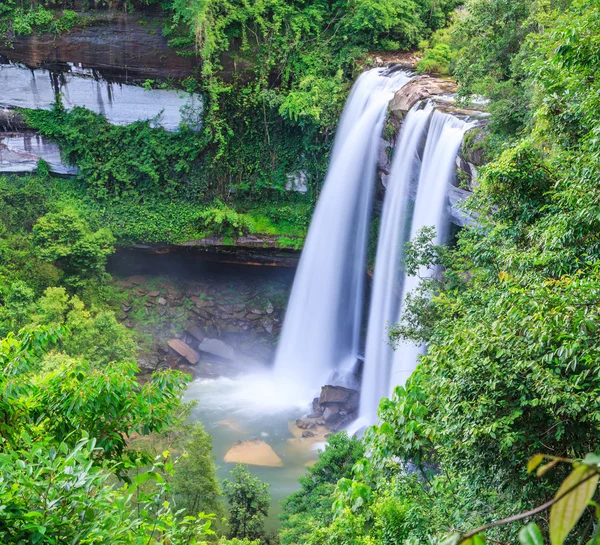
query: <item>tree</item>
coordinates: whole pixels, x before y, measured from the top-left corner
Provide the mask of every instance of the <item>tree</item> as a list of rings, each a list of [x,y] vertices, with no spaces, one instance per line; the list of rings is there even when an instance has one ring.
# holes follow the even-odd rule
[[[230,537],[242,539],[261,539],[264,535],[264,524],[268,513],[270,502],[270,496],[268,492],[269,485],[252,476],[243,464],[237,464],[230,474],[232,478],[223,482],[224,492],[229,504],[230,518],[229,516]]]
[[[318,460],[313,466],[308,468],[308,473],[300,478],[301,489],[286,498],[283,503],[281,516],[282,528],[280,534],[282,545],[303,545],[314,530],[314,526],[322,526],[330,524],[333,518],[333,512],[331,506],[331,499],[337,483],[341,478],[351,478],[353,465],[364,455],[364,445],[362,441],[354,437],[350,438],[344,431],[329,437],[325,450],[320,452]]]
[[[42,260],[54,263],[63,270],[65,277],[65,282],[73,286],[80,285],[83,281],[92,279],[99,280],[105,280],[105,267],[107,258],[114,250],[114,238],[108,229],[101,229],[97,231],[92,231],[87,222],[73,209],[65,207],[58,211],[49,213],[39,218],[33,228],[33,241],[37,248],[37,253]]]
[[[211,438],[199,421],[184,430],[188,438],[184,444],[184,451],[178,459],[172,483],[178,507],[185,509],[187,514],[194,515],[200,512],[209,512],[221,516],[223,509],[220,500],[221,491],[216,477]]]

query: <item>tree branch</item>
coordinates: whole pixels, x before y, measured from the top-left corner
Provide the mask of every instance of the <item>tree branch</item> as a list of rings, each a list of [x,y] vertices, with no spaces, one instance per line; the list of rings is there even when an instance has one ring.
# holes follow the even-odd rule
[[[492,528],[525,519],[545,511],[572,492],[579,486],[598,474],[598,470],[594,472],[574,485],[559,496],[554,498],[543,504],[528,511],[497,521],[479,527],[463,535],[457,543],[459,545],[468,539],[482,532]]]

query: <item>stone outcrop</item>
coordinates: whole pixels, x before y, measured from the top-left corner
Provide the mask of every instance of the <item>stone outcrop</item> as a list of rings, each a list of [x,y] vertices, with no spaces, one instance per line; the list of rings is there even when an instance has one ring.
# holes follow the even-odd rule
[[[78,168],[63,161],[60,150],[57,144],[30,131],[25,132],[0,132],[0,173],[30,173],[36,171],[39,159],[44,160],[48,165],[50,171],[56,174],[70,176],[78,174]]]
[[[228,463],[241,463],[251,465],[269,467],[283,467],[283,461],[275,452],[271,446],[261,439],[256,438],[248,440],[236,442],[224,457],[224,461]]]
[[[414,78],[397,91],[389,106],[390,116],[392,122],[397,129],[400,126],[409,110],[420,101],[451,94],[456,91],[456,84],[450,80],[446,80],[427,75],[422,75]]]
[[[313,412],[304,419],[296,421],[296,426],[300,429],[306,430],[312,429],[316,426],[324,426],[331,431],[338,431],[351,422],[356,418],[359,406],[359,391],[341,386],[327,385],[322,387],[321,392],[319,397],[313,400]]]
[[[172,339],[168,341],[168,346],[175,352],[180,356],[186,359],[190,364],[194,365],[198,362],[200,358],[198,353],[188,345],[184,342],[178,339]]]

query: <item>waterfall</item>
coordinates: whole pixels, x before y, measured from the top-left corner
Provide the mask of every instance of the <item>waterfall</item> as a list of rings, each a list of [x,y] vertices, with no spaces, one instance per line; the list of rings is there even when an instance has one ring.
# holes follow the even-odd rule
[[[422,109],[414,109],[409,112],[405,120],[398,144],[395,151],[385,197],[380,226],[371,298],[360,404],[361,408],[361,416],[372,422],[376,419],[379,400],[387,394],[394,352],[386,338],[386,326],[397,319],[400,303],[403,276],[401,263],[402,249],[410,233],[410,224],[412,209],[409,201],[410,194],[418,178],[421,166],[420,150],[432,108]]]
[[[395,351],[388,345],[387,326],[398,320],[405,297],[418,286],[418,278],[405,275],[403,271],[403,247],[406,241],[412,239],[420,229],[426,226],[434,226],[436,230],[436,244],[444,242],[448,221],[446,215],[447,187],[455,173],[455,159],[464,133],[468,124],[450,115],[433,110],[430,104],[421,109],[417,106],[410,111],[402,128],[399,145],[394,155],[380,226],[370,310],[360,406],[360,417],[354,428],[376,421],[379,402],[382,397],[390,395],[396,385],[403,384],[415,368],[418,356],[425,348],[404,342]],[[413,204],[411,196],[416,188],[416,196]]]
[[[375,172],[381,134],[388,104],[397,90],[411,78],[408,74],[400,71],[390,73],[383,69],[374,69],[365,73],[358,78],[348,99],[340,122],[331,156],[328,173],[312,220],[291,293],[275,360],[274,372],[277,383],[292,389],[295,395],[309,398],[323,385],[333,369],[353,365],[357,358],[361,324],[366,251]]]
[[[449,223],[447,213],[447,198],[448,186],[455,176],[456,170],[455,160],[465,132],[469,127],[468,123],[448,114],[434,110],[429,128],[423,158],[423,164],[419,178],[418,187],[410,238],[412,240],[420,229],[429,226],[435,227],[436,235],[433,244],[441,244],[445,242]],[[403,342],[396,348],[388,394],[391,395],[396,385],[403,385],[416,367],[418,356],[424,352],[425,346]],[[418,276],[405,276],[403,287],[403,300],[418,287],[420,281]],[[423,277],[435,273],[431,270],[419,270],[419,276]]]

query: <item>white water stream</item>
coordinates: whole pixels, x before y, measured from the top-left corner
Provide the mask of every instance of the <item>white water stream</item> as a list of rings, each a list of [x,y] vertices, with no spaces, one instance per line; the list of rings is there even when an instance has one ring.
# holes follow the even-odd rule
[[[355,84],[343,112],[332,153],[328,173],[310,227],[293,286],[275,361],[274,374],[278,390],[290,399],[311,399],[326,381],[333,369],[352,368],[357,359],[361,327],[366,250],[375,172],[381,134],[388,104],[397,90],[411,78],[407,73],[397,71],[389,74],[383,69],[375,69],[361,75]]]
[[[431,226],[436,230],[435,245],[445,242],[448,221],[447,212],[448,186],[455,174],[455,158],[468,124],[448,114],[432,110],[430,105],[422,109],[414,108],[406,118],[394,158],[385,201],[380,229],[369,320],[361,398],[360,419],[352,428],[357,428],[376,421],[379,402],[382,397],[389,396],[397,385],[403,385],[416,367],[418,357],[426,347],[402,342],[394,351],[389,344],[387,328],[399,319],[405,297],[419,286],[419,277],[405,275],[403,268],[403,247],[407,240],[412,240],[422,227]],[[411,188],[416,184],[416,199],[411,201]],[[421,270],[418,276],[431,275],[436,271]]]

